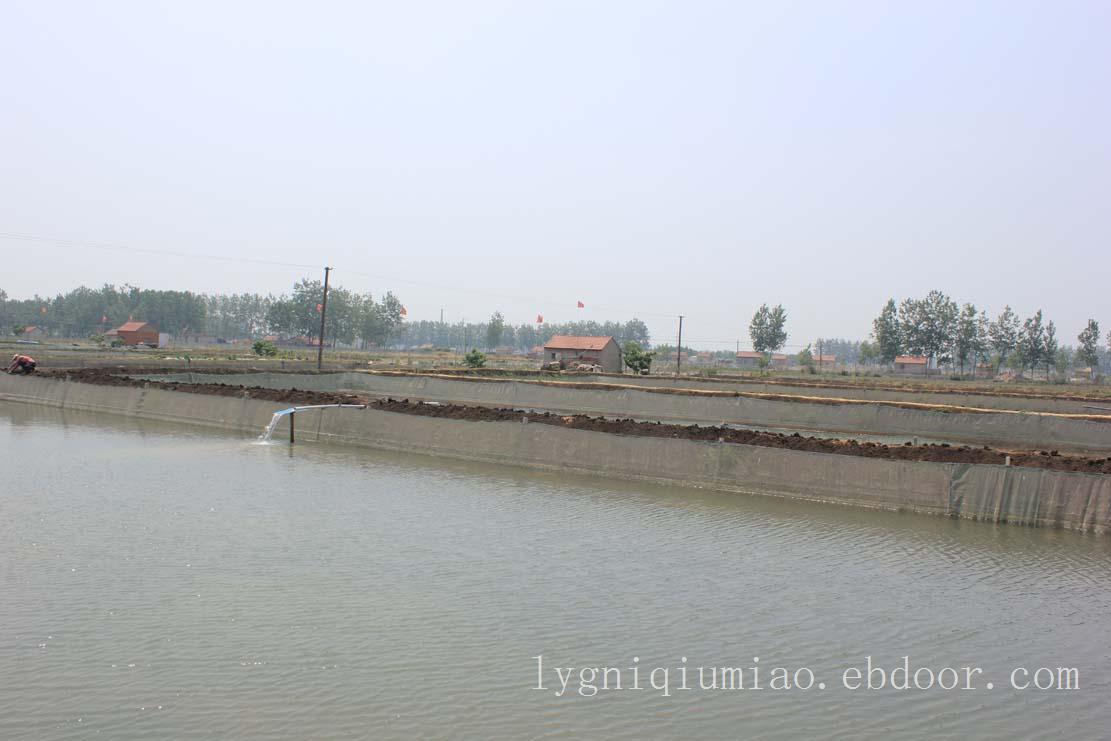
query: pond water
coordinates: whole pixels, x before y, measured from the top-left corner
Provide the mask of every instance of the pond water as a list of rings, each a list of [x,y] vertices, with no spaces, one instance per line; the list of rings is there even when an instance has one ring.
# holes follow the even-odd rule
[[[1111,538],[894,514],[325,446],[273,444],[198,430],[0,402],[0,738],[331,738],[768,737],[1014,736],[1102,737],[1111,718]],[[904,657],[936,678],[931,689],[898,689]],[[868,658],[884,671],[885,688],[868,690]],[[776,667],[787,669],[793,689],[772,688]],[[972,689],[940,689],[949,669]]]

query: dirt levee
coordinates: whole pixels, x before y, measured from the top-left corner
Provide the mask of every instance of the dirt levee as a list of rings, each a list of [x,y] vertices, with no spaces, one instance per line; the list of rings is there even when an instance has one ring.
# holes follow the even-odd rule
[[[253,399],[294,404],[361,404],[366,402],[354,394],[293,389],[277,389],[219,383],[191,383],[148,381],[131,378],[126,375],[119,375],[119,369],[96,368],[75,370],[48,370],[41,373],[44,377],[62,379],[105,386],[138,387],[147,386],[164,390]]]
[[[683,425],[643,422],[627,419],[608,419],[583,415],[562,415],[547,413],[526,413],[519,410],[383,399],[371,402],[372,407],[399,413],[462,420],[527,422],[623,435],[670,438],[712,442],[718,441],[737,444],[895,460],[990,464],[1004,465],[1010,455],[1011,465],[1077,472],[1111,474],[1111,458],[1062,455],[1054,451],[1006,451],[985,447],[938,445],[885,445],[877,443],[810,437],[713,426]]]

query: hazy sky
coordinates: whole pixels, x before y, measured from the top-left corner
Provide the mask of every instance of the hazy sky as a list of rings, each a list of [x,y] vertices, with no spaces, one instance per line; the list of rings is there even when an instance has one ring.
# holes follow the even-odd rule
[[[376,295],[392,288],[415,318],[479,320],[500,309],[509,321],[644,318],[657,341],[674,340],[674,314],[685,313],[684,338],[707,349],[733,347],[760,302],[785,304],[792,348],[820,336],[865,337],[883,302],[937,288],[996,313],[1008,302],[1024,316],[1041,306],[1069,343],[1091,315],[1111,328],[1108,260],[1111,226],[1111,2],[591,2],[297,3],[9,2],[0,7],[0,286],[15,298],[108,282],[209,292],[282,292],[308,269],[181,258],[94,248],[91,243],[336,267],[335,282]]]

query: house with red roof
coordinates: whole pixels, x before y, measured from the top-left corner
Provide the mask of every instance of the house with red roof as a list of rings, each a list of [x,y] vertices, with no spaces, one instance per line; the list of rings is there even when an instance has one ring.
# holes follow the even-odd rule
[[[559,362],[562,368],[572,368],[579,364],[599,365],[606,372],[621,373],[623,369],[623,358],[621,349],[614,336],[578,336],[556,335],[545,343],[543,349],[543,363]]]
[[[898,374],[907,374],[926,375],[931,369],[928,368],[929,362],[928,358],[924,356],[901,355],[894,359],[894,372]]]
[[[159,347],[159,333],[157,328],[149,323],[138,321],[129,321],[118,327],[105,333],[106,337],[117,337],[129,346],[146,345],[153,347]]]

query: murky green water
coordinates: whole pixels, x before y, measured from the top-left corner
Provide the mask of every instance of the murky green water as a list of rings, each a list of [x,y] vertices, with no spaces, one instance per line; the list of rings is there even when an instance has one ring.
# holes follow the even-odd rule
[[[1111,546],[1105,538],[693,491],[335,448],[258,444],[212,433],[0,403],[0,738],[265,738],[830,737],[1104,737],[1111,719]],[[889,670],[909,654],[912,668],[979,667],[974,690],[848,690],[842,678],[868,656]],[[758,656],[763,690],[678,689],[683,666],[697,688],[697,667],[752,667]],[[1076,667],[1080,690],[1011,689],[1013,668]],[[775,666],[808,668],[826,688],[772,690],[769,679]],[[622,668],[623,689],[592,692],[583,667]],[[670,696],[649,686],[652,667],[667,667]],[[562,698],[559,669],[576,668]],[[644,690],[629,689],[635,664]],[[537,655],[544,656],[538,691]]]

